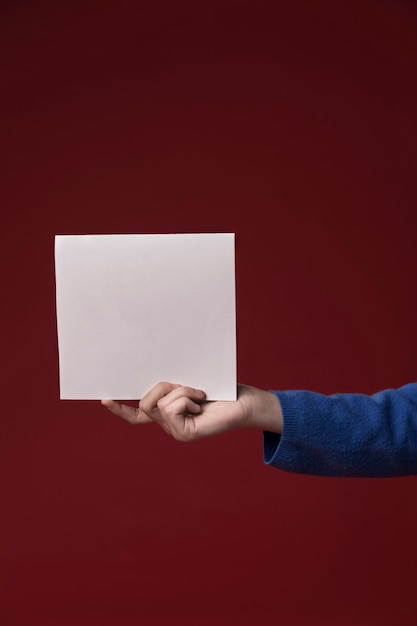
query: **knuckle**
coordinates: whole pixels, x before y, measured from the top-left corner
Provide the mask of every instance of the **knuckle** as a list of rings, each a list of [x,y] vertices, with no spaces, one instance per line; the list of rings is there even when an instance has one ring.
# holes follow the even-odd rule
[[[157,407],[161,414],[162,413],[167,413],[167,409],[166,404],[165,397],[163,397],[158,400],[156,404]]]
[[[170,385],[167,381],[161,381],[157,386],[158,391],[162,394],[163,394],[167,393],[170,389],[171,386]]]

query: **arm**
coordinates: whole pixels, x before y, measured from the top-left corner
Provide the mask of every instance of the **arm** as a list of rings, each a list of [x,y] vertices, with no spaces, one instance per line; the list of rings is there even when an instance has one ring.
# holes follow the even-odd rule
[[[388,389],[370,396],[359,394],[339,394],[327,396],[307,391],[294,391],[274,392],[281,405],[283,416],[283,427],[282,436],[268,432],[264,432],[264,459],[267,464],[286,471],[309,474],[335,476],[389,477],[417,474],[417,384],[409,384],[397,389]]]
[[[387,477],[417,475],[417,384],[410,384],[398,389],[389,389],[370,396],[359,394],[339,394],[328,396],[308,391],[280,391],[269,392],[245,385],[238,385],[238,398],[236,402],[205,402],[204,391],[164,382],[158,384],[147,393],[136,408],[111,400],[103,400],[102,404],[115,414],[134,424],[155,422],[179,441],[190,441],[238,428],[254,428],[264,431],[264,461],[270,466],[291,472],[327,476]]]

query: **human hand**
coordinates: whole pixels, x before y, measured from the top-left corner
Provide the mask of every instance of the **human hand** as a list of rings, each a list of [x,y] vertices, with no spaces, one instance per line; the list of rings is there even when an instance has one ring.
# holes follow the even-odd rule
[[[190,441],[219,434],[237,428],[257,428],[278,433],[282,431],[282,414],[280,405],[275,395],[260,389],[244,385],[238,385],[238,396],[236,401],[205,401],[205,391],[166,382],[161,382],[156,385],[141,399],[137,408],[119,403],[113,400],[101,400],[102,404],[112,412],[133,424],[140,424],[154,422],[158,424],[169,434],[179,441]]]

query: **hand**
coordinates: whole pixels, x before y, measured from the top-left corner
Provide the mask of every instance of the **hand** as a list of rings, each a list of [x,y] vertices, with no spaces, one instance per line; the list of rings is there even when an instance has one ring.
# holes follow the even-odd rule
[[[190,441],[217,434],[238,428],[257,428],[281,434],[282,426],[282,414],[280,405],[275,395],[260,389],[244,385],[238,385],[238,397],[236,401],[205,401],[205,391],[166,382],[161,382],[156,385],[141,399],[137,408],[119,403],[113,400],[101,400],[102,404],[115,414],[134,424],[156,422],[169,434],[179,441]]]

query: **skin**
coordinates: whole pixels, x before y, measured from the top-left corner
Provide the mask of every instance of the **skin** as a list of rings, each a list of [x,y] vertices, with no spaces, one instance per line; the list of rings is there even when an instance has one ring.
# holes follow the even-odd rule
[[[137,408],[112,400],[105,399],[101,402],[109,411],[133,424],[156,423],[177,440],[186,442],[220,434],[227,431],[239,428],[253,428],[281,434],[283,419],[279,402],[274,394],[257,388],[245,385],[238,385],[237,401],[205,401],[205,391],[168,382],[159,382],[140,400]]]

